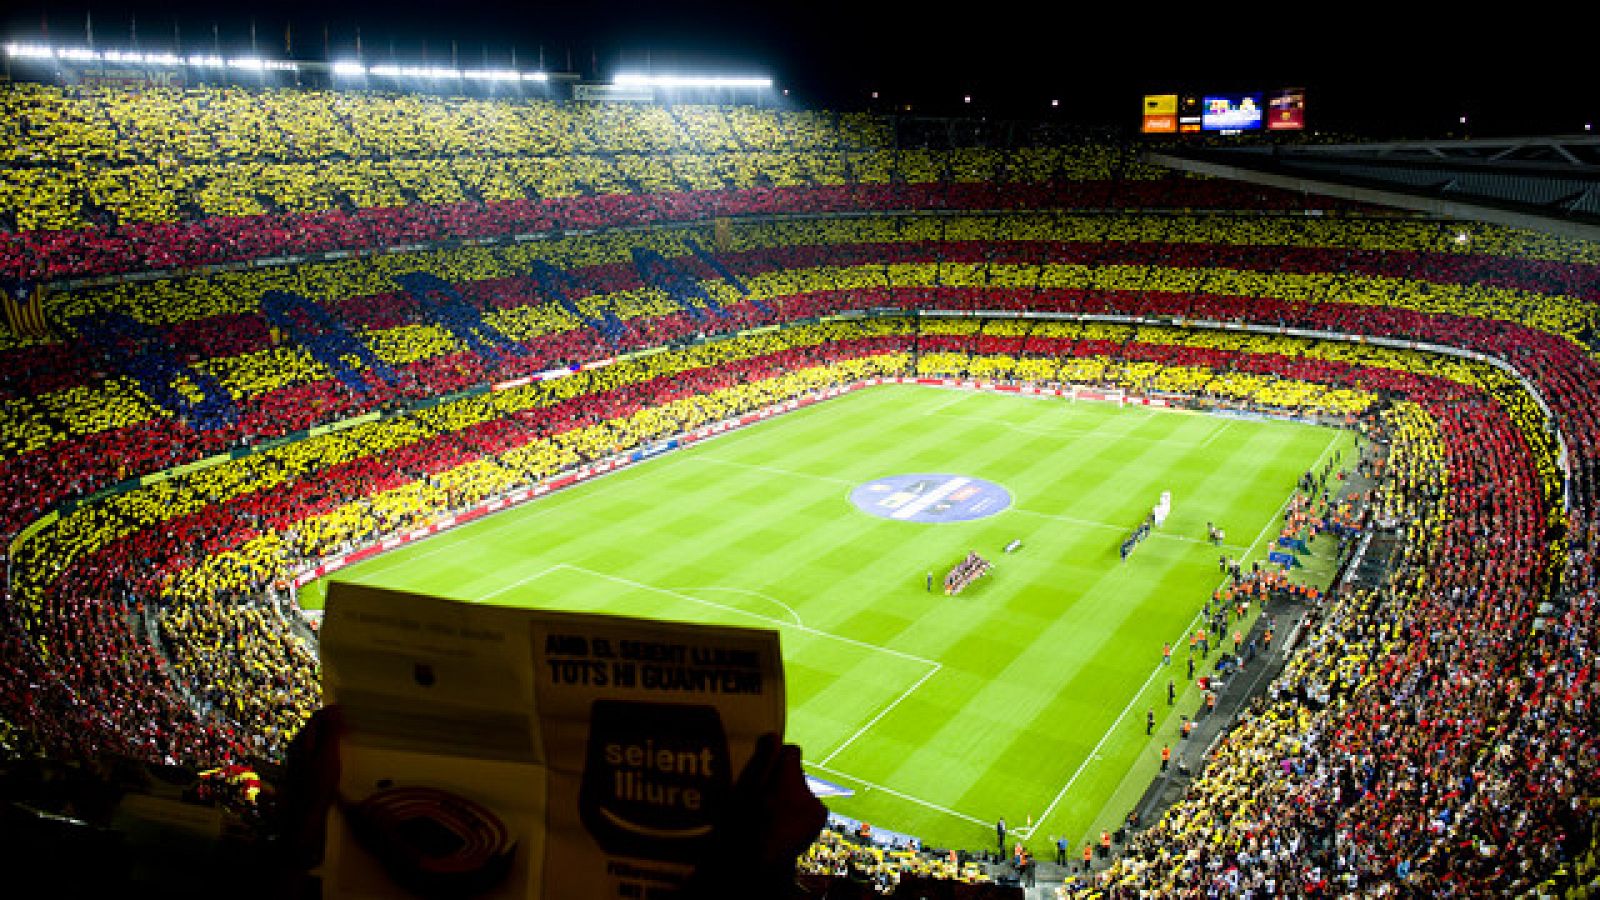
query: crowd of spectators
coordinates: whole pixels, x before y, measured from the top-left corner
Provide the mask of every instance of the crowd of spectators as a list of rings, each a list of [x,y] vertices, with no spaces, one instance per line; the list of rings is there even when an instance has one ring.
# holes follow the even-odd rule
[[[972,884],[989,884],[995,881],[980,863],[970,859],[964,859],[955,851],[926,851],[915,846],[885,847],[866,837],[826,828],[798,863],[801,872],[828,876],[869,886],[874,894],[893,895],[904,885],[910,890],[921,881],[951,881]]]
[[[151,91],[6,85],[0,99],[11,140],[0,159],[0,274],[31,277],[79,276],[332,250],[420,247],[352,258],[114,280],[52,291],[48,309],[65,337],[77,323],[119,312],[156,331],[174,361],[220,383],[236,413],[226,422],[193,422],[161,406],[117,360],[70,340],[8,336],[0,346],[0,533],[14,534],[52,508],[60,513],[10,550],[0,721],[43,748],[208,764],[278,754],[317,702],[316,655],[279,605],[260,602],[299,568],[594,460],[809,391],[891,374],[1098,386],[1330,417],[1376,415],[1389,450],[1370,507],[1407,528],[1405,563],[1388,588],[1331,597],[1272,690],[1219,745],[1187,795],[1079,894],[1237,890],[1363,891],[1400,882],[1434,895],[1527,892],[1557,871],[1575,879],[1594,840],[1596,574],[1594,345],[1600,321],[1600,250],[1504,229],[1372,217],[1229,214],[1072,215],[1087,205],[1272,209],[1274,201],[1139,170],[1106,148],[893,150],[879,119],[714,108],[614,109],[268,91]],[[261,295],[275,289],[305,296],[399,376],[347,382],[261,314]],[[450,282],[488,330],[526,352],[487,355],[397,286],[395,276],[422,270]],[[1293,334],[1187,327],[1193,319],[1426,342],[1506,359],[1518,375],[1479,360]],[[834,213],[830,218],[623,231],[498,243],[510,234],[780,212]],[[632,265],[638,250],[663,254],[706,287],[699,307],[686,308]],[[134,488],[130,478],[232,450],[239,457]],[[572,274],[574,290],[556,295],[530,273],[540,261]],[[1067,313],[1071,319],[917,315],[928,310]],[[822,847],[817,867],[869,866],[853,849]],[[337,421],[340,429],[267,447],[261,442]],[[487,393],[484,387],[553,371],[571,373]],[[689,240],[717,248],[717,267],[691,251]],[[496,140],[462,140],[481,124]]]
[[[0,169],[0,273],[39,278],[160,269],[436,240],[778,212],[845,212],[859,209],[1208,206],[1241,192],[1147,166],[1128,151],[1100,143],[1010,148],[963,147],[934,150],[899,144],[888,119],[868,114],[705,106],[639,107],[283,89],[66,87],[7,83],[0,97],[8,140]],[[1251,205],[1304,207],[1306,199],[1264,191]]]
[[[397,390],[423,396],[522,371],[493,368],[464,350],[459,340],[396,292],[393,277],[411,269],[437,273],[486,306],[485,321],[505,336],[535,345],[525,367],[604,354],[605,339],[531,286],[525,272],[532,261],[547,257],[572,265],[597,292],[576,302],[581,315],[607,308],[637,329],[627,343],[641,347],[692,331],[694,323],[657,315],[673,308],[664,295],[642,286],[623,260],[637,241],[570,239],[544,244],[391,255],[384,258],[178,277],[76,291],[52,304],[65,319],[123,309],[159,326],[180,359],[220,381],[244,408],[234,433],[206,438],[218,446],[242,436],[261,437],[369,409]],[[1176,286],[1194,283],[1183,269],[1117,266],[1138,275],[1138,289],[1107,289],[1103,270],[1074,265],[949,262],[961,246],[950,241],[883,244],[883,231],[912,224],[900,222],[814,225],[805,243],[779,255],[749,241],[796,238],[794,226],[748,229],[728,258],[756,303],[780,305],[783,317],[869,304],[1038,309],[1080,313],[1235,318],[1248,313],[1287,326],[1367,331],[1410,339],[1445,326],[1479,350],[1514,347],[1524,356],[1531,341],[1562,362],[1552,373],[1574,388],[1582,363],[1544,328],[1574,338],[1593,326],[1594,304],[1560,296],[1508,306],[1505,294],[1480,288],[1440,288],[1418,281],[1346,281],[1340,302],[1308,303],[1281,299],[1324,291],[1282,276],[1256,277],[1251,295],[1201,298]],[[137,392],[113,378],[93,384],[95,364],[83,354],[52,354],[16,351],[18,367],[53,388],[36,397],[17,397],[4,409],[19,450],[40,449],[61,435],[60,419],[74,432],[101,433],[159,416]],[[379,385],[366,397],[350,397],[330,383],[326,368],[264,323],[258,308],[265,290],[292,290],[325,305],[386,364],[405,367],[411,377],[403,390]],[[651,249],[671,250],[692,272],[696,265],[676,237],[647,242]],[[863,264],[860,259],[886,249],[907,262]],[[946,234],[960,235],[993,223],[943,223]],[[1427,313],[1411,293],[1458,312]],[[1013,216],[1006,221],[1024,233],[1041,225]],[[999,335],[978,348],[990,354],[1008,341]],[[727,302],[727,284],[716,280],[711,293]],[[741,310],[745,323],[761,318],[758,306]],[[931,256],[945,257],[938,263],[910,261]]]
[[[1434,896],[1516,895],[1535,892],[1550,871],[1585,856],[1592,838],[1596,737],[1580,724],[1594,693],[1594,663],[1584,657],[1593,637],[1567,628],[1576,645],[1551,654],[1556,643],[1540,625],[1543,520],[1531,457],[1521,439],[1532,423],[1515,423],[1491,395],[1442,383],[1384,411],[1376,438],[1387,447],[1390,475],[1377,490],[1375,514],[1408,523],[1404,563],[1384,590],[1350,592],[1323,608],[1282,675],[1205,762],[1206,770],[1179,802],[1094,881],[1064,892],[1074,897],[1207,892],[1326,895],[1404,889]]]

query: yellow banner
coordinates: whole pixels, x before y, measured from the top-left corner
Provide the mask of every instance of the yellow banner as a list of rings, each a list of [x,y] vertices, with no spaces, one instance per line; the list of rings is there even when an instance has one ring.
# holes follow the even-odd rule
[[[1145,95],[1143,113],[1146,117],[1159,116],[1176,116],[1178,107],[1178,96],[1174,94],[1162,94],[1160,95]]]

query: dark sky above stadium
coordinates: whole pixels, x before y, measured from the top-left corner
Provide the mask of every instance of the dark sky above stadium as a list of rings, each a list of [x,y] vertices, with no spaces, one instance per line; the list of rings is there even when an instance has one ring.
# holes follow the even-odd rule
[[[214,29],[224,50],[249,47],[252,20],[260,52],[282,54],[286,31],[295,57],[322,58],[351,54],[359,27],[365,56],[377,61],[448,60],[453,50],[462,65],[508,62],[514,48],[521,67],[535,66],[542,52],[546,67],[603,79],[626,67],[767,73],[799,103],[863,109],[876,89],[879,108],[912,104],[914,111],[1041,116],[1128,127],[1134,125],[1144,92],[1265,90],[1305,86],[1312,126],[1337,132],[1432,138],[1460,133],[1464,114],[1474,135],[1577,133],[1600,116],[1600,76],[1589,62],[1585,25],[1550,14],[1420,10],[1404,3],[1281,4],[1269,10],[1197,2],[1174,7],[1113,0],[1048,4],[998,0],[969,3],[732,2],[713,0],[487,3],[460,0],[323,3],[85,3],[20,0],[0,15],[9,36],[36,37],[46,26],[54,42],[82,41],[87,13],[98,45],[164,47],[210,49]]]

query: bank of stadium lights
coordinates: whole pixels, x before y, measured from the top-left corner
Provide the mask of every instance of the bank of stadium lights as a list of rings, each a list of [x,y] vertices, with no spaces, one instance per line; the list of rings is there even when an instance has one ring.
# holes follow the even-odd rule
[[[661,75],[638,73],[621,73],[613,77],[612,84],[620,87],[643,87],[677,89],[737,89],[766,90],[773,86],[772,79],[764,77],[734,76]]]
[[[541,71],[523,71],[507,69],[460,69],[451,67],[396,65],[383,64],[368,66],[358,61],[345,60],[332,63],[331,70],[336,76],[351,77],[374,77],[400,79],[436,80],[460,80],[498,82],[545,82],[549,80],[548,72]]]
[[[74,63],[102,63],[207,69],[228,69],[259,72],[300,72],[303,66],[299,63],[248,56],[225,57],[213,54],[181,55],[157,52],[143,53],[112,50],[99,51],[78,47],[55,47],[37,44],[7,43],[4,48],[8,57],[27,60],[50,60]],[[402,65],[367,65],[355,60],[334,61],[329,67],[335,76],[431,80],[460,80],[490,82],[548,82],[549,74],[543,71],[522,71],[506,69],[461,69],[450,67]],[[320,64],[311,63],[304,66],[316,70]]]
[[[99,51],[80,47],[54,47],[46,45],[7,43],[4,51],[9,58],[63,61],[73,63],[106,63],[165,67],[224,68],[251,71],[299,71],[299,65],[293,62],[267,59],[251,56],[227,57],[211,54],[182,55],[160,52],[145,53],[114,50]]]

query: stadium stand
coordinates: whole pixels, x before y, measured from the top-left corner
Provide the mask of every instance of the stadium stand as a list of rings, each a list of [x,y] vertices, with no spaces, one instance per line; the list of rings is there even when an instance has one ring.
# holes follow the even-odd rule
[[[1329,894],[1389,890],[1441,896],[1556,892],[1593,882],[1596,833],[1596,482],[1600,248],[1509,229],[1423,220],[1163,172],[1110,145],[936,149],[896,146],[879,118],[730,107],[632,107],[285,90],[64,87],[0,84],[0,114],[15,138],[0,153],[0,277],[42,286],[49,333],[0,338],[0,530],[7,542],[0,718],[8,742],[66,761],[118,757],[196,769],[277,761],[321,700],[313,634],[288,598],[289,587],[324,563],[654,442],[824,390],[901,377],[1086,387],[1357,422],[1391,448],[1368,508],[1405,526],[1404,560],[1385,589],[1330,595],[1282,673],[1210,752],[1183,797],[1106,862],[1061,887],[1071,897],[1218,892]],[[828,831],[803,861],[807,873],[892,892],[902,880],[987,877],[932,853],[869,847]]]

